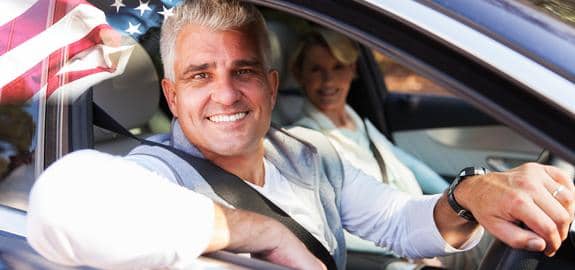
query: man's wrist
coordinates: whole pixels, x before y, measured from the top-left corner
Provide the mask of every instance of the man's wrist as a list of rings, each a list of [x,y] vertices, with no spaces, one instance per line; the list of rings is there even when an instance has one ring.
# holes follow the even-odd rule
[[[445,242],[449,244],[454,249],[460,249],[462,245],[468,241],[470,236],[478,227],[478,222],[471,222],[457,215],[457,213],[452,209],[447,200],[447,191],[441,195],[434,209],[434,220],[438,230]]]
[[[460,171],[460,172],[448,188],[446,193],[447,200],[450,207],[457,215],[471,222],[476,222],[476,221],[472,213],[469,209],[466,200],[461,200],[465,196],[461,196],[462,188],[464,188],[464,184],[469,184],[469,179],[475,176],[481,175],[485,175],[489,171],[487,169],[480,167],[467,167]],[[461,184],[467,182],[462,185]]]

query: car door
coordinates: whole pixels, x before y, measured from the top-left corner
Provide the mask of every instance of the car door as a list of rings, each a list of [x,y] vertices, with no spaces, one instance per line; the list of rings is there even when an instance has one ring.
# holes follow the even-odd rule
[[[394,62],[379,65],[387,87],[386,96],[384,104],[388,133],[398,146],[423,161],[441,175],[447,176],[448,180],[462,168],[470,166],[481,166],[497,171],[507,170],[523,163],[536,160],[542,149],[520,134],[514,131],[433,82]],[[384,66],[388,67],[387,71]]]

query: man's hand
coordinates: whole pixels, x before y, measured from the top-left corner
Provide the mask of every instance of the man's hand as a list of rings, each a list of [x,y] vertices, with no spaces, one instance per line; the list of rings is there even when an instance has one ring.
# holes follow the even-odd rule
[[[571,179],[560,170],[554,167],[533,163],[529,163],[508,171],[473,177],[460,184],[455,191],[456,200],[464,207],[470,210],[479,223],[496,237],[512,247],[525,249],[533,251],[543,251],[548,256],[553,256],[560,246],[562,241],[567,237],[570,223],[574,220],[575,206],[575,188]],[[521,222],[528,228],[521,228]]]
[[[265,216],[250,212],[236,209],[231,209],[215,204],[215,226],[211,241],[206,252],[223,249],[231,251],[243,253],[247,252],[251,253],[256,257],[274,263],[296,269],[326,269],[322,262],[309,252],[303,243],[288,229],[280,223],[273,219]]]

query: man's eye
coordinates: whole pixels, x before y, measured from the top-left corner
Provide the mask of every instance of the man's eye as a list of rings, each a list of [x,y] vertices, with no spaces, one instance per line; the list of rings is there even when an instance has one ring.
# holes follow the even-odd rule
[[[253,70],[249,69],[241,69],[237,71],[236,74],[238,75],[253,74],[254,72]]]
[[[206,73],[197,73],[199,74],[195,74],[191,77],[194,79],[204,79],[208,78],[208,74]]]

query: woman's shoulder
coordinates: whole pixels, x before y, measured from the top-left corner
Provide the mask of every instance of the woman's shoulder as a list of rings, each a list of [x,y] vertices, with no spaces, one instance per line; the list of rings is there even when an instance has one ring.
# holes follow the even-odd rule
[[[303,116],[303,117],[299,119],[292,124],[292,126],[298,126],[316,130],[320,130],[320,126],[319,123],[310,117],[306,116]]]

